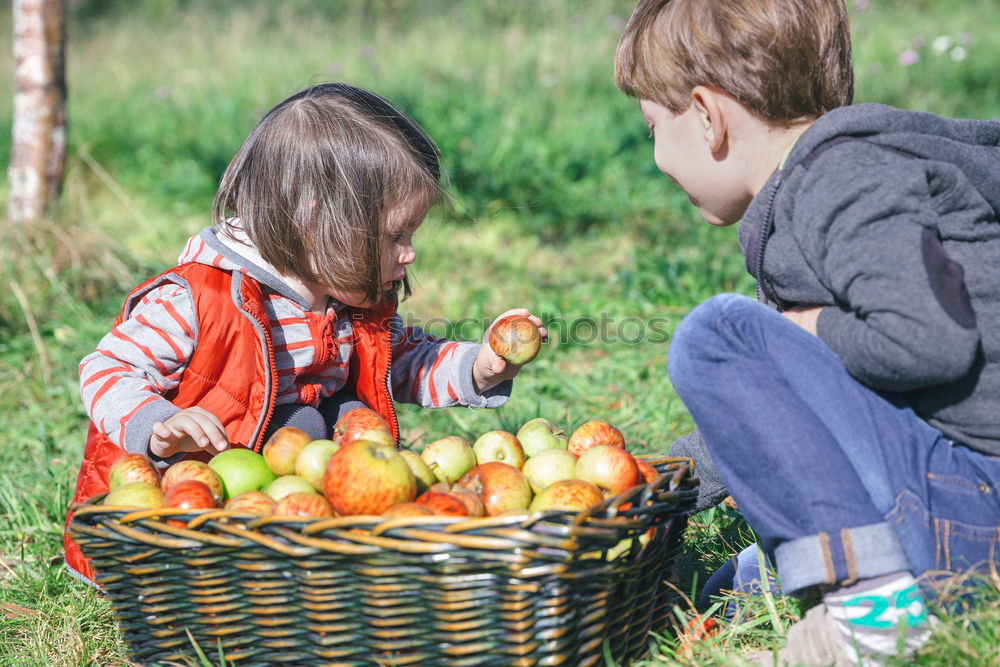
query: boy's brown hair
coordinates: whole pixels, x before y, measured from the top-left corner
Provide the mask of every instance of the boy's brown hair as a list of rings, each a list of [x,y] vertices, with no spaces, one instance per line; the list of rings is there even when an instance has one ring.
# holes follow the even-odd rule
[[[689,107],[691,90],[700,84],[724,90],[761,118],[781,126],[816,118],[835,108],[852,103],[854,85],[848,16],[843,0],[641,0],[625,27],[616,52],[615,83],[626,94],[659,103],[675,114]]]
[[[376,94],[342,83],[316,85],[293,95],[270,110],[242,144],[224,174],[212,208],[216,225],[225,231],[235,217],[264,260],[278,270],[298,278],[365,296],[370,304],[382,300],[381,251],[391,213],[404,212],[414,218],[422,216],[441,194],[438,150],[421,128],[407,115]]]

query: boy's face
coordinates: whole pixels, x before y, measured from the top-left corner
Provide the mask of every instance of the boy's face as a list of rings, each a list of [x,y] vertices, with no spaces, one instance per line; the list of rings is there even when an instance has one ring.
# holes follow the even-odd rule
[[[681,113],[673,113],[665,107],[648,99],[641,99],[640,108],[654,140],[654,159],[657,167],[683,190],[708,223],[720,226],[730,225],[740,220],[751,198],[735,176],[733,165],[727,163],[728,150],[713,151],[708,131],[710,120],[698,104],[694,103]]]

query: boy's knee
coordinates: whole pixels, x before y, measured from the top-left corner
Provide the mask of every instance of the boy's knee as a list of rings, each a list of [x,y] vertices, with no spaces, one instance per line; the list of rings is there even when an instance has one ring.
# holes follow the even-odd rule
[[[754,301],[740,294],[724,293],[714,296],[704,301],[693,309],[679,324],[671,340],[670,347],[670,367],[672,368],[678,359],[682,360],[693,354],[699,354],[705,351],[718,350],[727,331],[730,327],[730,323],[739,322],[743,315],[742,311],[749,311],[756,307],[761,307]]]

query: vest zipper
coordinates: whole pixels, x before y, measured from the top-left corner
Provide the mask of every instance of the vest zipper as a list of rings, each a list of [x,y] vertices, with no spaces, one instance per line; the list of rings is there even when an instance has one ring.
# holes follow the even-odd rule
[[[400,443],[401,435],[391,387],[392,348],[392,323],[394,318],[391,318],[388,328],[388,349],[386,354],[388,361],[384,378],[384,383],[388,400],[389,411],[392,419],[390,426],[396,435],[396,444],[398,449]]]

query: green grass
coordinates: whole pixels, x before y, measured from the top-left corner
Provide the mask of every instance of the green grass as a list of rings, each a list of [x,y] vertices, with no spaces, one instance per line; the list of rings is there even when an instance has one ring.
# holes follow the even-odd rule
[[[405,318],[469,340],[479,337],[485,320],[512,306],[528,306],[560,333],[518,380],[512,401],[498,412],[401,410],[405,438],[413,444],[448,433],[471,435],[497,427],[510,428],[540,413],[568,427],[598,416],[621,426],[635,451],[661,451],[693,425],[664,373],[670,331],[688,310],[717,291],[753,292],[732,229],[713,229],[700,222],[684,196],[656,171],[636,103],[617,92],[611,78],[613,50],[632,0],[322,2],[311,0],[288,3],[152,0],[141,3],[87,0],[71,4],[69,27],[70,154],[63,196],[53,222],[4,233],[0,312],[0,618],[0,665],[125,665],[125,653],[108,605],[67,576],[61,566],[61,526],[81,455],[86,419],[78,396],[76,364],[107,330],[129,287],[171,263],[187,236],[206,224],[215,185],[230,156],[263,111],[298,87],[337,78],[379,91],[402,106],[421,122],[442,148],[452,204],[434,212],[419,234],[415,295],[403,307]],[[1000,6],[988,0],[957,3],[872,1],[869,10],[853,10],[858,101],[876,101],[967,117],[1000,117],[1000,85],[995,74]],[[740,665],[740,652],[780,644],[784,631],[802,612],[796,600],[775,597],[746,602],[744,623],[725,626],[718,637],[693,649],[697,665]],[[998,659],[1000,602],[994,593],[943,625],[918,664],[990,664]],[[754,538],[736,512],[719,507],[697,516],[689,530],[680,589],[691,596],[712,569]],[[673,636],[655,641],[646,665],[671,664],[685,655]],[[935,55],[930,45],[941,34],[963,42],[964,60]],[[0,50],[0,98],[9,99],[12,87],[9,48]],[[898,54],[923,40],[918,64],[905,68],[897,64]],[[9,159],[10,133],[0,133],[0,163]],[[591,324],[604,328],[608,340],[588,341]],[[0,107],[0,126],[10,126],[10,105]],[[2,14],[0,31],[10,34],[9,13]],[[213,647],[204,647],[207,664],[213,664]]]

